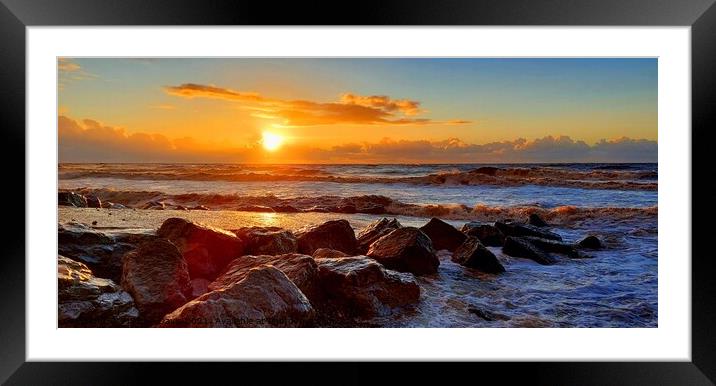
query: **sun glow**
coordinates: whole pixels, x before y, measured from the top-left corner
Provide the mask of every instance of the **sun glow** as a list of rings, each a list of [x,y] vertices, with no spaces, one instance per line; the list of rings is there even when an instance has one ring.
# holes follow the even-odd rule
[[[283,137],[277,134],[268,132],[264,132],[262,135],[262,144],[264,148],[268,151],[274,151],[278,149],[282,145],[283,141]]]

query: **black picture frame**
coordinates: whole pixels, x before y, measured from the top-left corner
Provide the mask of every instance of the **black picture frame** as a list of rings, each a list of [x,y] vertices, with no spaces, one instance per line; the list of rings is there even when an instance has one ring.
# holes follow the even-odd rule
[[[223,381],[226,374],[236,374],[236,381],[268,376],[270,383],[304,381],[346,384],[371,382],[378,377],[383,381],[407,382],[410,377],[444,382],[453,377],[479,378],[484,374],[497,375],[501,382],[520,380],[533,384],[568,385],[611,384],[713,384],[716,380],[716,336],[710,329],[716,327],[715,274],[713,255],[705,246],[711,232],[705,221],[712,217],[714,178],[706,155],[712,143],[711,117],[716,106],[716,7],[713,0],[666,1],[662,0],[521,0],[383,1],[379,3],[218,1],[141,0],[0,0],[0,87],[5,166],[8,183],[3,193],[7,216],[0,275],[0,380],[9,384],[130,384],[147,380],[145,372],[156,373],[164,382],[181,383]],[[25,159],[25,71],[26,26],[58,26],[94,25],[485,25],[691,26],[692,52],[692,209],[692,236],[692,362],[640,362],[620,363],[550,362],[445,364],[442,371],[431,371],[422,363],[407,370],[407,364],[373,364],[370,369],[364,364],[338,363],[331,367],[329,377],[324,363],[256,363],[228,364],[152,363],[96,363],[26,362],[25,338],[25,207],[33,204],[25,199],[25,168],[19,166]]]

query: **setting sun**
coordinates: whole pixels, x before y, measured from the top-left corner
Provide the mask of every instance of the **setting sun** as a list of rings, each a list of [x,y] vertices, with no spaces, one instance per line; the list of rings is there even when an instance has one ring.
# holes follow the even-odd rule
[[[277,134],[272,133],[268,132],[264,132],[262,138],[262,144],[265,149],[269,151],[274,151],[280,147],[283,142],[283,137]]]

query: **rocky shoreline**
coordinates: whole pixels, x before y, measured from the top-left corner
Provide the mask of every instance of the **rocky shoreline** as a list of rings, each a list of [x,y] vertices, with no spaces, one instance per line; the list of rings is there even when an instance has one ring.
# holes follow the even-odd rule
[[[435,217],[421,227],[402,226],[397,219],[382,218],[355,232],[348,220],[333,220],[292,231],[277,227],[250,227],[222,229],[176,217],[166,219],[156,231],[146,234],[124,233],[104,233],[86,224],[67,222],[58,225],[59,327],[381,327],[371,321],[375,318],[410,312],[421,299],[420,277],[435,275],[440,268],[440,255],[449,254],[453,262],[488,275],[500,275],[506,269],[486,246],[502,248],[503,254],[547,265],[559,263],[556,254],[572,259],[588,259],[590,250],[604,248],[598,237],[588,236],[578,243],[565,243],[540,216],[532,215],[522,221],[506,219],[492,223],[468,222],[459,229]],[[484,319],[492,317],[477,309],[474,314]],[[89,202],[70,195],[67,201]]]

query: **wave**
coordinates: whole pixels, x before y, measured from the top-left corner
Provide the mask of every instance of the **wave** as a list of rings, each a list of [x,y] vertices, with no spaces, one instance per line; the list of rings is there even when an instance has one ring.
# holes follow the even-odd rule
[[[535,185],[591,189],[624,190],[639,190],[654,191],[658,190],[658,172],[651,170],[632,170],[630,165],[605,165],[589,169],[564,168],[539,166],[525,167],[498,167],[486,166],[464,170],[453,168],[433,168],[434,172],[422,175],[408,175],[413,172],[408,165],[402,170],[391,169],[382,171],[378,174],[365,175],[357,174],[347,166],[322,167],[318,166],[293,167],[289,166],[244,166],[220,165],[216,166],[194,165],[60,165],[59,178],[67,180],[89,178],[111,178],[133,180],[179,180],[202,181],[247,182],[277,182],[282,181],[305,182],[364,183],[387,184],[403,183],[421,185],[478,185],[511,186]]]
[[[98,197],[104,202],[110,202],[136,209],[191,209],[230,210],[264,212],[299,212],[360,213],[383,215],[396,215],[420,217],[439,217],[444,219],[463,220],[495,221],[509,219],[525,219],[531,214],[537,214],[549,222],[556,224],[563,224],[592,219],[621,220],[639,218],[656,219],[659,209],[655,206],[642,208],[622,207],[601,207],[593,208],[570,206],[563,206],[548,208],[530,205],[516,206],[497,206],[477,205],[472,207],[460,204],[418,204],[404,203],[382,195],[365,195],[345,197],[335,196],[324,196],[285,198],[279,198],[273,195],[257,196],[246,196],[231,194],[202,194],[196,193],[172,195],[157,191],[124,191],[120,190],[83,188],[72,191],[87,196],[91,195]]]

